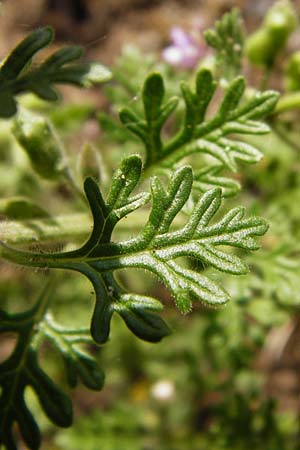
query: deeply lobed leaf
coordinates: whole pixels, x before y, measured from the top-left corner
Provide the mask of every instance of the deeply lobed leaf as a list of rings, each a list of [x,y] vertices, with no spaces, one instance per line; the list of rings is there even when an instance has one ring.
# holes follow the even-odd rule
[[[207,118],[207,110],[212,100],[217,84],[213,79],[210,71],[206,69],[201,69],[196,76],[194,91],[187,83],[181,83],[181,90],[185,109],[184,118],[180,127],[173,137],[167,139],[162,137],[162,128],[177,106],[179,99],[171,98],[164,104],[164,96],[165,90],[162,76],[157,73],[150,74],[144,83],[143,96],[144,118],[127,107],[120,110],[120,119],[127,129],[137,136],[144,144],[146,153],[145,164],[145,169],[158,168],[165,170],[174,170],[183,159],[192,154],[208,154],[217,160],[219,169],[214,172],[214,182],[221,187],[227,196],[235,192],[238,186],[237,182],[229,183],[230,189],[226,188],[226,183],[219,174],[224,169],[237,171],[237,162],[241,161],[248,164],[252,164],[260,160],[262,156],[258,149],[236,139],[232,139],[229,135],[245,134],[252,135],[268,133],[269,127],[260,120],[273,109],[278,99],[278,94],[272,91],[257,93],[253,97],[241,102],[246,88],[244,79],[240,76],[232,80],[225,91],[223,99],[215,115],[211,118]],[[206,165],[208,170],[214,170],[214,166]],[[206,188],[206,183],[202,183],[202,189]]]
[[[56,425],[62,427],[69,427],[72,423],[73,414],[71,401],[67,394],[54,382],[40,366],[38,355],[38,349],[41,342],[46,339],[54,344],[57,351],[61,354],[66,366],[68,383],[72,387],[76,386],[78,376],[88,388],[98,390],[102,388],[104,379],[103,373],[94,359],[73,345],[88,341],[87,336],[83,336],[79,330],[72,331],[58,327],[50,317],[43,317],[43,302],[47,295],[48,285],[36,305],[31,309],[23,313],[15,314],[9,314],[0,310],[0,333],[15,331],[19,336],[14,350],[10,356],[0,364],[0,444],[5,445],[7,449],[12,450],[17,449],[13,430],[15,423],[17,423],[25,443],[30,449],[35,450],[40,447],[41,439],[38,425],[26,402],[25,393],[28,387],[32,388],[37,396],[41,406],[48,418]]]
[[[76,46],[63,48],[55,52],[43,62],[39,65],[35,67],[30,67],[31,61],[36,53],[51,43],[54,33],[51,27],[45,27],[34,31],[19,43],[11,52],[4,61],[0,68],[0,97],[1,101],[0,110],[0,117],[12,117],[17,111],[16,95],[25,92],[32,92],[47,101],[54,101],[58,99],[58,94],[52,85],[60,83],[74,84],[81,87],[89,87],[106,81],[111,78],[111,74],[109,70],[100,64],[96,63],[81,63],[73,64],[82,54],[82,49]]]
[[[241,66],[244,43],[244,24],[240,12],[236,7],[229,12],[224,14],[220,20],[215,22],[215,28],[206,30],[204,33],[204,37],[208,45],[216,50],[216,59],[219,71],[219,75],[229,80],[241,72]]]
[[[193,184],[193,175],[191,167],[183,166],[175,171],[166,188],[158,177],[151,178],[151,194],[152,204],[147,221],[137,236],[121,242],[112,242],[111,238],[114,227],[124,216],[122,212],[129,213],[149,201],[149,195],[144,193],[130,196],[137,184],[141,175],[141,159],[135,155],[124,159],[112,178],[112,184],[106,202],[103,197],[96,182],[92,178],[88,178],[85,183],[86,194],[93,214],[94,224],[90,238],[82,247],[74,251],[50,254],[29,254],[27,261],[23,253],[5,246],[6,258],[40,267],[73,269],[86,275],[94,285],[96,296],[96,303],[91,325],[91,332],[97,343],[104,343],[109,337],[111,317],[115,311],[124,319],[126,324],[136,335],[152,342],[156,342],[169,333],[169,327],[149,310],[160,311],[161,305],[153,299],[129,294],[120,285],[114,274],[114,270],[133,268],[145,269],[157,275],[169,289],[179,309],[184,313],[190,311],[192,298],[205,303],[219,305],[228,302],[228,294],[215,281],[192,269],[180,266],[176,260],[181,257],[192,258],[221,271],[237,275],[247,273],[248,267],[235,253],[225,251],[224,246],[236,247],[252,251],[258,248],[256,238],[264,234],[268,227],[263,219],[256,217],[244,218],[245,212],[243,208],[233,208],[216,222],[215,217],[219,212],[222,201],[222,192],[220,188],[210,189],[196,202],[185,224],[179,228],[173,229],[173,222],[189,200]]]

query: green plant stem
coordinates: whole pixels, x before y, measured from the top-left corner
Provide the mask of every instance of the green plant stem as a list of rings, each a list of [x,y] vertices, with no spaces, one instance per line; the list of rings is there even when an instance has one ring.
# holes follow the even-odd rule
[[[296,90],[296,92],[286,94],[282,96],[281,97],[278,102],[273,112],[273,115],[281,113],[289,110],[296,109],[300,109],[300,92]]]
[[[63,215],[58,216],[54,219],[40,219],[21,221],[0,221],[0,241],[10,245],[42,244],[67,240],[69,242],[82,242],[90,233],[92,226],[92,221],[90,215],[86,213],[79,213],[75,214]],[[139,215],[131,215],[126,218],[117,226],[120,233],[132,233],[133,230],[138,230],[144,226],[147,221],[149,211],[139,211]],[[185,217],[182,215],[174,221],[176,227],[180,228],[185,223]]]
[[[259,88],[260,91],[263,91],[267,89],[271,73],[272,73],[272,69],[273,65],[269,65],[271,66],[265,66],[262,76]]]
[[[82,239],[87,236],[91,229],[91,217],[87,214],[82,213],[80,214],[74,214],[57,216],[55,219],[40,219],[21,221],[4,221],[0,222],[0,240],[8,244],[33,244],[38,242],[40,244],[48,242],[53,242],[67,239],[73,241],[77,241]]]

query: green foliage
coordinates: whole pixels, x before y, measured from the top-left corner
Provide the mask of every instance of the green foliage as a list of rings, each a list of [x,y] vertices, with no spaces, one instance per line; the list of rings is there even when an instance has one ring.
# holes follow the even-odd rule
[[[27,112],[18,113],[18,116],[14,123],[14,126],[12,131],[19,144],[21,145],[27,154],[34,169],[40,176],[46,179],[56,179],[66,174],[67,168],[65,164],[64,150],[49,122],[45,118],[37,116]]]
[[[36,67],[31,68],[30,65],[32,57],[43,48],[50,44],[54,36],[53,30],[49,27],[45,27],[33,32],[28,36],[16,47],[11,52],[2,63],[0,70],[0,98],[1,102],[0,117],[12,117],[16,112],[16,101],[14,97],[18,94],[29,91],[34,93],[43,99],[49,101],[54,101],[58,99],[58,95],[52,85],[57,83],[72,84],[82,87],[88,87],[108,80],[111,76],[109,71],[104,67],[97,63],[84,63],[74,64],[75,61],[82,56],[82,49],[79,47],[66,47],[57,51]]]
[[[224,196],[233,195],[238,189],[237,182],[219,175],[222,170],[227,169],[235,172],[237,168],[237,160],[250,164],[258,162],[262,156],[258,149],[244,142],[231,139],[230,134],[254,135],[263,134],[269,132],[269,127],[259,121],[273,109],[278,99],[278,94],[272,91],[257,93],[239,105],[245,90],[245,83],[243,78],[239,77],[232,81],[226,90],[222,101],[217,113],[211,118],[206,119],[205,115],[217,86],[210,72],[206,69],[201,69],[196,76],[195,91],[191,89],[187,83],[182,82],[181,89],[185,111],[183,122],[176,135],[163,143],[162,128],[178,104],[178,99],[172,98],[163,104],[164,94],[164,83],[160,74],[154,73],[148,76],[143,87],[143,97],[144,117],[140,117],[129,107],[120,110],[120,119],[127,129],[141,139],[145,147],[145,169],[173,170],[184,158],[194,154],[210,155],[217,161],[195,172],[195,188],[202,191],[214,186],[222,187]]]
[[[9,450],[18,448],[18,430],[28,448],[39,449],[41,440],[36,408],[27,393],[33,390],[49,420],[62,429],[72,424],[72,404],[67,391],[81,383],[88,389],[101,390],[104,380],[95,344],[108,344],[100,348],[106,364],[115,366],[114,379],[152,382],[158,375],[157,360],[164,361],[163,375],[173,379],[180,393],[176,400],[158,406],[157,426],[146,420],[143,416],[145,409],[133,406],[131,415],[120,412],[122,426],[105,420],[111,413],[108,408],[97,431],[111,427],[113,434],[127,428],[126,414],[134,430],[149,429],[152,439],[139,445],[168,450],[172,447],[242,449],[261,441],[270,449],[285,448],[273,401],[260,396],[261,385],[251,368],[269,330],[298,310],[299,198],[297,128],[291,117],[280,123],[277,93],[271,89],[261,92],[255,89],[240,75],[244,37],[243,25],[238,9],[225,14],[205,35],[208,44],[216,50],[217,81],[209,70],[201,68],[186,81],[154,58],[128,47],[112,70],[114,82],[105,89],[110,102],[109,111],[98,112],[92,104],[50,106],[33,97],[32,93],[47,101],[58,99],[53,84],[64,83],[86,87],[108,80],[111,73],[99,64],[74,64],[81,54],[79,47],[63,48],[38,65],[30,65],[32,57],[53,40],[53,31],[47,27],[33,32],[18,45],[3,62],[0,71],[0,115],[5,118],[15,117],[1,126],[0,151],[0,191],[4,197],[0,203],[0,213],[6,220],[0,224],[0,253],[4,263],[21,265],[28,270],[18,276],[30,287],[25,309],[15,279],[1,287],[0,335],[16,335],[16,344],[11,354],[0,363],[0,443]],[[63,275],[53,289],[47,284],[35,305],[29,308],[31,276],[41,284],[41,272],[29,271],[29,267],[51,272],[58,268]],[[76,149],[80,123],[96,116],[106,136]],[[68,279],[67,271],[79,272],[93,285],[93,291],[79,288],[77,278]],[[64,376],[52,372],[47,363],[53,353],[57,354],[64,368]],[[124,431],[123,441],[110,442],[108,448],[124,447],[138,445]],[[181,313],[186,314],[194,308],[193,315],[182,317],[179,326],[172,314],[170,296]],[[268,231],[268,220],[272,226],[263,241],[264,248],[256,258],[252,253],[259,248],[258,239]],[[248,191],[237,200],[248,208],[237,206],[233,197],[243,184]],[[157,343],[167,336],[171,345],[160,345],[148,353],[149,343]],[[18,113],[15,96],[26,92],[31,95],[21,99]],[[285,111],[291,108],[290,98],[283,97]],[[218,400],[205,410],[210,395]],[[105,440],[95,441],[90,446],[105,446]],[[91,315],[89,298],[94,296],[95,304]],[[111,388],[116,397],[121,396],[121,388]],[[178,339],[170,331],[181,326]],[[232,298],[228,308],[208,309],[226,304]],[[288,192],[279,199],[277,189]],[[131,417],[138,410],[139,421]],[[205,439],[201,428],[207,426]],[[288,27],[284,40],[293,29]],[[268,125],[261,121],[268,116]]]
[[[285,81],[286,89],[289,91],[297,91],[299,90],[300,82],[300,52],[298,51],[296,52],[295,52],[290,56],[286,66],[286,72]]]
[[[15,262],[36,267],[63,268],[79,271],[88,277],[93,284],[96,295],[96,304],[92,320],[91,333],[96,342],[103,343],[108,339],[111,316],[115,310],[124,320],[131,331],[141,338],[155,343],[170,332],[162,320],[149,311],[161,310],[161,306],[155,299],[125,292],[113,276],[113,270],[133,267],[148,270],[158,276],[169,289],[179,309],[186,314],[191,308],[191,297],[209,304],[217,305],[225,303],[228,299],[227,293],[213,281],[196,271],[183,268],[174,261],[180,257],[191,257],[222,271],[237,275],[247,273],[247,267],[237,256],[226,253],[217,247],[226,245],[255,251],[258,247],[254,237],[263,235],[267,229],[266,223],[260,218],[255,217],[244,219],[244,208],[233,208],[216,223],[209,224],[221,206],[221,190],[216,188],[209,191],[197,201],[185,225],[179,230],[171,231],[170,227],[190,196],[193,182],[193,175],[190,167],[184,166],[175,171],[166,190],[158,178],[154,177],[151,182],[151,195],[152,205],[147,223],[136,237],[122,242],[111,242],[111,237],[115,226],[120,220],[148,202],[151,196],[145,192],[129,197],[141,177],[142,160],[134,155],[125,159],[113,177],[109,194],[105,203],[97,185],[92,178],[86,178],[85,191],[92,211],[94,222],[93,230],[87,242],[80,249],[65,253],[33,254],[19,251],[2,244],[3,257]]]
[[[254,64],[270,67],[272,66],[279,52],[285,47],[287,40],[297,26],[297,22],[296,13],[292,4],[289,0],[282,0],[275,2],[266,15],[262,24],[253,34],[249,36],[246,42],[246,53],[250,61]]]
[[[204,36],[206,41],[209,46],[216,50],[216,59],[219,74],[227,80],[231,81],[233,78],[241,73],[244,42],[244,24],[239,10],[235,8],[222,16],[221,20],[217,21],[214,29],[209,29],[204,32]]]
[[[259,450],[280,448],[287,450],[288,437],[292,427],[287,428],[283,415],[277,415],[274,401],[264,398],[261,390],[262,376],[251,369],[255,356],[263,345],[266,329],[249,320],[249,310],[237,296],[235,301],[228,304],[226,308],[194,311],[193,316],[185,316],[176,327],[176,332],[168,338],[168,346],[153,346],[150,353],[146,344],[141,341],[134,341],[122,326],[116,327],[110,346],[105,346],[103,358],[110,362],[111,376],[107,381],[107,386],[114,397],[106,408],[105,414],[101,414],[97,408],[78,420],[70,430],[60,430],[54,442],[58,449],[94,449],[97,445],[110,450],[140,448],[194,450],[212,448],[228,450],[247,450],[250,442],[255,444]],[[162,381],[173,388],[173,392],[167,399],[154,396],[155,389]],[[116,376],[123,382],[126,378],[130,387],[116,392],[115,387]],[[177,318],[173,317],[174,325]]]
[[[49,217],[47,211],[42,208],[38,205],[25,198],[19,197],[12,197],[9,199],[4,199],[0,201],[0,213],[9,219],[14,220],[22,220],[38,218],[42,218]]]
[[[13,424],[17,421],[22,437],[30,449],[39,449],[41,439],[38,426],[26,403],[24,396],[26,388],[30,386],[34,390],[45,413],[54,424],[61,427],[69,427],[72,423],[72,405],[70,399],[60,387],[56,385],[53,381],[40,366],[38,352],[42,343],[47,340],[54,344],[55,349],[61,354],[66,367],[68,384],[72,387],[76,386],[78,376],[85,385],[91,389],[101,389],[103,384],[103,374],[95,360],[73,346],[85,342],[90,342],[88,335],[80,330],[70,330],[57,326],[50,316],[46,315],[49,294],[53,294],[51,289],[49,293],[49,284],[46,285],[34,307],[22,313],[9,314],[2,310],[0,314],[0,333],[16,333],[17,337],[15,348],[10,356],[0,364],[0,383],[1,387],[0,404],[0,444],[4,445],[9,449],[17,449],[13,432]]]

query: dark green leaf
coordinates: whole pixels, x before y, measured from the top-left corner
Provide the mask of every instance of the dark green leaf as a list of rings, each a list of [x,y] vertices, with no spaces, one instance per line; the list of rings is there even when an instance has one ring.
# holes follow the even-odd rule
[[[108,80],[112,77],[109,70],[99,63],[83,63],[71,64],[81,56],[82,52],[81,48],[76,46],[63,48],[55,52],[42,63],[36,66],[30,67],[31,58],[40,50],[51,42],[54,35],[53,30],[49,27],[44,27],[33,32],[22,41],[8,56],[3,63],[0,69],[0,117],[12,117],[16,112],[16,103],[14,97],[18,94],[26,92],[32,92],[47,101],[54,101],[58,99],[58,95],[52,85],[58,83],[74,84],[83,87],[90,87]]]
[[[125,309],[118,312],[121,316],[130,330],[139,338],[149,342],[159,342],[163,338],[170,334],[170,330],[166,323],[157,315],[146,311],[142,309],[137,309],[131,308],[127,310]]]
[[[10,80],[14,80],[18,76],[22,70],[31,59],[33,55],[41,49],[49,44],[52,40],[54,36],[53,28],[49,27],[45,27],[34,31],[28,36],[11,52],[2,65],[0,71],[0,79]]]

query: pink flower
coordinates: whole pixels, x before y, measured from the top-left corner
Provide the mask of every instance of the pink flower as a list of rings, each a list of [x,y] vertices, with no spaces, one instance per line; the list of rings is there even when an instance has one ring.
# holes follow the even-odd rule
[[[186,32],[179,27],[172,28],[170,33],[172,44],[164,49],[162,53],[162,58],[168,63],[173,66],[188,69],[194,68],[201,56],[203,56],[205,52],[205,48],[202,42],[197,40],[193,35]]]

